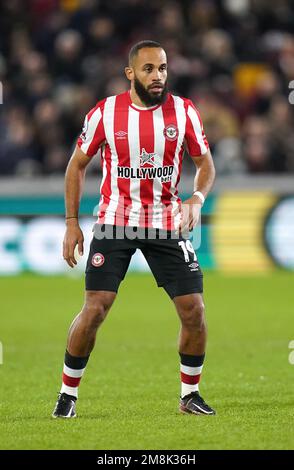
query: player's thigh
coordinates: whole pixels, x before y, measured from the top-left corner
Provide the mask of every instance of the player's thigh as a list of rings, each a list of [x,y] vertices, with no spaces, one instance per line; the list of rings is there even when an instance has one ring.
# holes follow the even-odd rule
[[[172,300],[176,297],[195,293],[202,294],[203,290],[203,275],[194,249],[190,240],[186,240],[181,237],[177,239],[154,240],[147,243],[143,253],[157,282],[159,287],[164,287],[164,288]]]
[[[103,291],[116,293],[122,280],[123,280],[128,269],[131,258],[136,249],[133,241],[122,239],[110,239],[106,238],[100,239],[93,237],[90,248],[86,269],[86,291]]]

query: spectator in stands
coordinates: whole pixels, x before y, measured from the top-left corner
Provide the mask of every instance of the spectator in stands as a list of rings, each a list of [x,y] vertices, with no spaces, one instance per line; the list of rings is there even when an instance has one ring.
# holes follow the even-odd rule
[[[0,174],[34,174],[63,173],[77,135],[82,125],[80,119],[97,100],[109,95],[121,93],[127,88],[120,72],[126,61],[126,52],[131,44],[141,39],[151,38],[163,43],[169,55],[169,86],[174,93],[190,97],[200,109],[218,172],[223,174],[238,173],[294,172],[293,106],[288,102],[289,82],[294,78],[294,18],[291,1],[275,2],[251,2],[247,0],[240,2],[209,0],[171,1],[159,2],[155,0],[118,0],[111,2],[104,0],[78,0],[74,2],[38,0],[21,1],[2,0],[0,7],[0,77],[4,91],[4,103],[0,109]]]

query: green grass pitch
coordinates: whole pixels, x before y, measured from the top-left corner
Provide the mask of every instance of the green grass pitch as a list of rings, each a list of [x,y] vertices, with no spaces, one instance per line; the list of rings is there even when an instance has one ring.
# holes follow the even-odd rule
[[[205,277],[205,297],[209,330],[207,354],[201,385],[201,392],[207,402],[217,409],[217,417],[183,415],[178,412],[179,388],[179,366],[177,343],[179,322],[173,306],[163,290],[157,288],[151,275],[129,275],[121,286],[118,298],[106,321],[99,331],[95,349],[81,383],[76,420],[54,420],[50,418],[60,386],[61,371],[68,326],[81,305],[83,297],[83,280],[62,277],[48,278],[29,275],[1,279],[1,303],[0,340],[3,346],[3,363],[0,367],[1,390],[0,417],[0,449],[196,449],[294,449],[293,421],[294,409],[293,387],[294,367],[289,361],[289,342],[294,339],[293,307],[294,303],[293,273],[276,272],[268,275],[252,276],[227,276],[208,272]]]

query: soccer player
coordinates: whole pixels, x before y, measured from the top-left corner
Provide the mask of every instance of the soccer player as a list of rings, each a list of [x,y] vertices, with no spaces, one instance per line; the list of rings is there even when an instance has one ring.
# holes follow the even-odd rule
[[[70,267],[75,267],[76,261],[74,252],[77,245],[79,254],[83,255],[83,235],[78,222],[79,207],[85,170],[88,164],[97,153],[101,152],[103,172],[97,221],[87,263],[85,302],[81,311],[75,318],[70,326],[65,357],[61,390],[52,416],[68,418],[76,416],[75,406],[78,395],[78,387],[95,343],[96,333],[113,304],[120,284],[126,273],[132,256],[137,248],[142,251],[159,286],[164,288],[174,304],[181,323],[179,342],[181,392],[179,408],[181,412],[206,415],[212,415],[216,413],[201,397],[198,386],[204,362],[207,331],[204,314],[202,273],[189,237],[185,236],[197,223],[204,200],[211,188],[215,177],[214,166],[198,111],[190,100],[170,94],[167,88],[167,62],[166,53],[159,43],[152,41],[141,41],[133,46],[129,54],[129,64],[124,70],[131,86],[127,92],[101,100],[86,116],[83,129],[67,168],[65,179],[66,229],[63,246],[63,256]],[[191,188],[191,197],[182,204],[178,195],[177,188],[180,179],[183,155],[186,148],[197,169],[194,188]]]

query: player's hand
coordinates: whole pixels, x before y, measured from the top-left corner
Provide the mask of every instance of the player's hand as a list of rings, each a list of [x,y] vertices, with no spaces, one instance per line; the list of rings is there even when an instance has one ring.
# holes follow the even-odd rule
[[[83,247],[84,237],[77,220],[75,219],[70,219],[70,221],[67,221],[67,227],[64,238],[63,243],[63,257],[69,266],[72,268],[77,264],[74,253],[76,247],[78,244],[78,251],[80,256],[84,255],[83,254]]]
[[[193,196],[188,199],[184,201],[181,205],[180,214],[181,212],[181,221],[179,227],[179,231],[183,233],[189,230],[190,232],[195,227],[199,220],[201,209],[201,204],[197,196]]]

